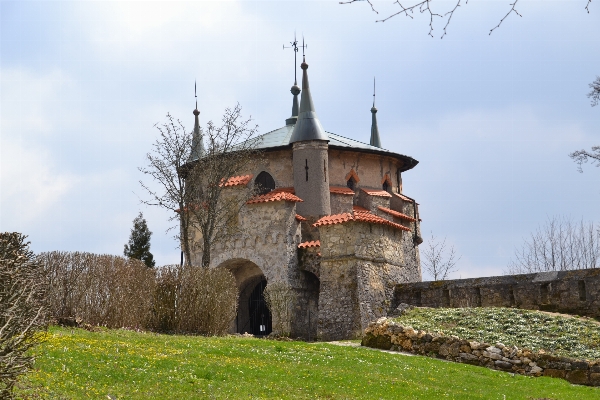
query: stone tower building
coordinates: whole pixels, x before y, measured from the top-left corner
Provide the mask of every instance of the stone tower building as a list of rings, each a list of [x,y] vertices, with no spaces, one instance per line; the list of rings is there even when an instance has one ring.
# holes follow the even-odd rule
[[[271,316],[265,306],[262,292],[270,282],[285,282],[295,290],[297,301],[291,328],[293,336],[330,340],[358,337],[369,322],[388,313],[394,287],[398,283],[422,281],[418,248],[421,241],[417,203],[402,193],[402,174],[418,164],[414,158],[382,149],[377,124],[375,103],[372,109],[372,124],[370,145],[325,131],[316,113],[308,81],[308,63],[302,62],[302,91],[295,83],[291,90],[294,97],[291,117],[286,120],[286,125],[259,137],[258,147],[265,152],[263,162],[247,175],[229,178],[226,185],[230,191],[261,186],[261,194],[249,200],[239,216],[241,234],[235,240],[217,244],[211,259],[211,268],[227,268],[234,274],[239,290],[238,316],[232,323],[232,332],[262,334],[271,332]],[[202,256],[201,251],[195,251],[192,262],[199,264]],[[194,148],[195,157],[201,157],[202,149]],[[202,142],[199,136],[193,141],[197,147]],[[297,96],[302,92],[299,108]]]

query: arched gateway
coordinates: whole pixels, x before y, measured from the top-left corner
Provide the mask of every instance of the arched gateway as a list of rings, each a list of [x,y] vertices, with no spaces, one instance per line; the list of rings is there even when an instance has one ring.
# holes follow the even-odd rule
[[[236,318],[232,324],[231,331],[238,333],[248,333],[261,336],[270,334],[272,330],[272,318],[264,299],[263,293],[267,284],[267,280],[262,270],[252,261],[245,259],[232,259],[219,264],[219,268],[226,268],[230,270],[235,278],[238,289],[239,296],[238,301],[238,310]]]

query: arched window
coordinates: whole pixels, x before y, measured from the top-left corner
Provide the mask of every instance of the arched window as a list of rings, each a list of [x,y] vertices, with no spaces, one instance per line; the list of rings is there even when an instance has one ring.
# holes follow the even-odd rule
[[[382,181],[382,187],[383,191],[390,192],[391,194],[392,188],[392,183],[389,174],[386,173]]]
[[[388,182],[386,181],[385,180],[382,186],[383,191],[384,191],[388,192],[389,188]]]
[[[257,190],[258,194],[262,195],[267,193],[275,189],[275,182],[273,178],[268,172],[262,171],[256,178],[254,183]]]

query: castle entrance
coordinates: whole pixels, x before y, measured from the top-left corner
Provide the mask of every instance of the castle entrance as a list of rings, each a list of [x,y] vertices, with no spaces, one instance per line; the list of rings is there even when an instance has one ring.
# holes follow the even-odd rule
[[[272,330],[272,319],[264,298],[263,293],[267,283],[266,278],[262,271],[256,264],[249,260],[245,259],[232,259],[223,263],[218,267],[224,267],[229,269],[235,277],[239,292],[237,316],[233,322],[230,332],[243,333],[248,333],[259,336],[268,335]]]

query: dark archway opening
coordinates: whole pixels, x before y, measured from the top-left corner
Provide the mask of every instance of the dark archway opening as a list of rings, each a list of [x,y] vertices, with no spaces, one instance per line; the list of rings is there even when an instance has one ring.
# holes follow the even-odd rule
[[[264,298],[264,291],[268,282],[263,278],[254,288],[251,293],[248,301],[249,319],[249,333],[259,336],[269,335],[272,331],[272,320],[271,315]]]
[[[275,182],[273,178],[268,172],[262,171],[255,180],[255,185],[257,189],[258,194],[261,195],[268,193],[275,189]]]

